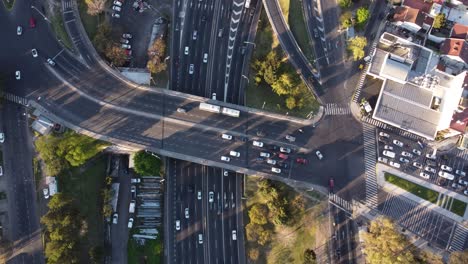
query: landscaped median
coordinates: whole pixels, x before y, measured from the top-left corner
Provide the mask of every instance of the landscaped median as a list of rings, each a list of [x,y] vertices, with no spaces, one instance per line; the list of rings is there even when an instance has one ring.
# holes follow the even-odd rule
[[[387,172],[385,172],[384,176],[386,181],[411,193],[419,197],[432,203],[440,206],[438,203],[439,192],[425,187]],[[467,204],[464,202],[449,196],[449,211],[450,211],[462,217],[463,217],[466,209]]]

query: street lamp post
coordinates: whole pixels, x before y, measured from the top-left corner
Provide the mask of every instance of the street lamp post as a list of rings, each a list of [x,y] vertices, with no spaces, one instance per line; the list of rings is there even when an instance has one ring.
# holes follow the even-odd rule
[[[31,8],[36,10],[44,19],[45,20],[50,23],[50,20],[39,10],[33,5],[31,5]]]
[[[244,41],[244,44],[250,44],[254,45],[254,48],[256,48],[256,44],[252,42],[246,41]]]

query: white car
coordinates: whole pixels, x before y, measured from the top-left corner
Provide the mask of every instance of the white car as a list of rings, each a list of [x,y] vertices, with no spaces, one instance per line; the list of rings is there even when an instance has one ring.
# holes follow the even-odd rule
[[[47,61],[48,64],[52,66],[55,66],[57,64],[50,58],[48,58]]]
[[[403,142],[399,141],[395,139],[394,141],[393,139],[393,144],[399,147],[403,147],[404,146]]]
[[[412,165],[417,168],[420,169],[424,166],[420,163],[418,162],[413,162]]]
[[[189,73],[191,76],[194,72],[194,64],[190,64],[189,67]]]
[[[318,150],[317,149],[316,153],[315,153],[319,160],[322,160],[323,158],[323,157],[322,153]]]
[[[222,134],[222,139],[231,140],[232,140],[233,136],[232,138],[232,135],[226,134]]]
[[[433,168],[429,166],[427,166],[423,169],[425,170],[432,173],[436,173],[436,170]]]
[[[198,242],[199,244],[203,244],[203,235],[202,234],[198,234]]]
[[[391,137],[388,135],[390,134],[388,134],[384,132],[379,132],[379,136],[387,138]]]
[[[422,172],[418,175],[421,175],[419,176],[425,179],[430,179],[430,175],[424,172]]]
[[[17,26],[17,33],[18,37],[20,35],[22,35],[22,30],[23,32],[22,26]]]
[[[236,157],[240,157],[240,152],[232,151],[231,150],[229,154],[232,156]]]
[[[443,170],[450,172],[452,172],[453,169],[450,167],[446,165],[442,165],[439,167]]]
[[[114,2],[113,0],[113,5],[121,7],[122,6],[122,2],[115,0]]]
[[[408,152],[404,151],[402,152],[401,153],[402,156],[412,158],[413,156],[414,155]]]
[[[264,143],[259,141],[253,141],[253,146],[262,147],[264,146]]]
[[[389,165],[392,166],[396,168],[400,168],[401,165],[400,164],[396,162],[391,161],[390,160]]]
[[[16,71],[15,74],[15,76],[16,80],[20,80],[21,78],[21,72],[20,71]]]
[[[211,191],[209,193],[209,201],[210,203],[214,202],[214,193],[215,192]]]
[[[291,153],[291,149],[290,148],[280,147],[280,152],[287,153]]]
[[[189,219],[189,208],[185,208],[185,212],[184,210],[185,214],[185,218],[188,219]]]
[[[237,234],[236,230],[232,230],[232,240],[235,240],[233,241],[237,240]]]
[[[115,18],[120,18],[120,14],[116,13],[112,13],[112,17]]]
[[[296,138],[290,135],[287,135],[285,136],[286,140],[287,140],[291,142],[293,142],[297,139]]]
[[[225,156],[221,156],[221,160],[223,161],[230,162],[230,158]]]
[[[271,171],[277,173],[281,173],[281,169],[274,167],[273,168],[272,166]]]
[[[197,199],[200,200],[202,199],[202,193],[203,192],[199,191],[197,193]]]
[[[228,176],[229,174],[227,170],[224,170],[223,173],[224,176]]]
[[[434,160],[436,160],[437,156],[436,158],[436,155],[433,155],[429,153],[427,153],[426,156],[426,158]]]
[[[127,44],[123,44],[120,46],[124,49],[126,49],[130,50],[131,49],[131,45]]]
[[[269,158],[271,156],[270,153],[266,152],[260,152],[260,157]]]
[[[128,228],[132,228],[133,226],[134,219],[133,218],[129,218],[128,224]]]
[[[422,154],[420,150],[414,149],[413,148],[412,152],[417,155],[420,156]]]
[[[394,149],[393,146],[385,145],[384,148],[386,150],[393,150]]]
[[[129,39],[122,38],[121,40],[120,38],[120,43],[125,44],[129,44],[130,43]]]
[[[113,224],[117,224],[118,222],[118,213],[115,213],[113,216],[112,222]]]
[[[455,189],[458,189],[462,187],[462,186],[456,183],[453,183],[451,187]]]
[[[466,191],[465,189],[463,193],[468,196],[468,189]]]
[[[34,58],[38,57],[38,53],[36,49],[32,49],[31,51],[32,55]]]
[[[276,165],[276,160],[272,159],[267,159],[267,163],[272,165]]]
[[[0,176],[3,176],[3,169],[1,165],[0,168]]]
[[[184,50],[184,54],[187,55],[189,55],[189,48],[187,45]]]
[[[468,186],[468,181],[462,180],[460,179],[458,182],[459,184],[464,186]]]
[[[5,134],[4,133],[0,133],[0,143],[4,143],[5,139]]]
[[[43,190],[43,194],[45,199],[49,199],[50,195],[49,194],[49,189],[48,188],[44,188]]]
[[[180,224],[180,220],[176,220],[175,225],[176,230],[179,231],[181,228]]]
[[[217,100],[217,96],[216,93],[212,93],[212,100]]]
[[[455,177],[453,177],[455,176],[447,172],[443,171],[439,171],[438,175],[441,177],[442,177],[449,180],[454,180]]]
[[[192,35],[192,39],[195,40],[197,39],[197,31],[195,30]]]
[[[122,33],[122,37],[127,39],[131,39],[132,37],[132,35],[128,33],[124,33],[123,35]]]
[[[384,163],[388,163],[388,159],[384,157],[378,157],[378,161]]]
[[[119,6],[114,6],[116,5],[112,6],[112,9],[118,12],[122,11],[121,10],[121,7]]]
[[[204,53],[203,58],[203,63],[207,63],[208,59],[208,54],[206,53]]]
[[[466,175],[466,173],[464,171],[460,170],[456,170],[455,172],[456,174],[462,176],[460,177],[465,177]]]
[[[400,162],[405,163],[409,163],[409,160],[405,158],[401,157],[400,156],[400,160],[399,158]]]

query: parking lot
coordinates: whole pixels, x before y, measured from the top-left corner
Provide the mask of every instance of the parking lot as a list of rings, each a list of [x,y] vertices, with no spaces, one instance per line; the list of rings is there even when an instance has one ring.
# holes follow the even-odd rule
[[[429,182],[445,187],[453,191],[468,195],[468,180],[466,176],[466,171],[468,168],[468,161],[463,151],[456,149],[442,153],[436,151],[421,140],[415,140],[391,133],[385,130],[379,129],[377,131],[378,142],[377,146],[378,150],[378,161],[389,165],[416,177],[425,179]]]

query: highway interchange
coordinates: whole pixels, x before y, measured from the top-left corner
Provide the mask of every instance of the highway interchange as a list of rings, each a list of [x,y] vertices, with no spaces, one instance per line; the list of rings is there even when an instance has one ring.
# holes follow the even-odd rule
[[[63,48],[52,33],[48,24],[23,0],[18,0],[12,12],[8,13],[1,7],[0,24],[5,29],[8,46],[0,51],[0,71],[8,74],[5,82],[8,92],[25,98],[52,118],[82,132],[113,142],[137,148],[145,148],[166,156],[229,169],[234,171],[271,174],[271,166],[255,161],[261,149],[252,146],[252,140],[257,139],[267,144],[294,148],[292,158],[299,157],[298,152],[311,161],[307,167],[291,163],[292,168],[281,173],[283,178],[326,185],[330,176],[335,175],[337,189],[347,186],[342,192],[343,197],[358,197],[364,194],[352,192],[363,180],[362,128],[351,115],[325,116],[314,129],[310,122],[264,113],[211,100],[207,101],[241,110],[241,118],[227,117],[198,110],[199,102],[215,93],[217,100],[242,105],[245,84],[246,60],[243,55],[248,55],[253,47],[247,42],[252,23],[258,15],[242,8],[241,1],[176,1],[171,54],[171,91],[137,86],[125,80],[97,57],[82,29],[81,23],[72,10],[66,10],[64,17],[69,32],[80,55],[78,58]],[[224,199],[222,193],[232,194],[236,204],[240,204],[239,176],[233,171],[224,177],[222,170],[175,160],[171,171],[179,171],[174,180],[175,186],[190,184],[194,186],[193,198],[199,187],[204,195],[201,201],[192,198],[190,204],[173,199],[175,216],[181,218],[183,230],[174,233],[177,239],[190,235],[176,244],[175,252],[187,251],[190,246],[200,249],[195,242],[197,232],[204,231],[206,240],[202,251],[192,251],[198,261],[240,261],[245,255],[232,239],[231,231],[242,227],[238,221],[238,207],[224,209],[219,216],[207,201],[207,193],[212,190]],[[350,99],[354,86],[345,82],[343,77],[355,74],[354,68],[342,61],[343,48],[337,48],[328,66],[320,59],[320,72],[323,86],[327,88],[321,99],[324,103],[335,103],[346,106]],[[337,26],[337,6],[330,6],[325,15],[325,37],[334,39]],[[241,158],[233,158],[229,164],[222,164],[220,155],[226,155],[231,150],[239,150]],[[309,65],[297,64],[308,81],[312,83],[313,77]],[[38,18],[36,29],[27,29],[27,21],[32,15]],[[287,31],[277,14],[273,22],[274,27]],[[194,210],[189,222],[183,216],[183,210],[187,207]],[[265,1],[269,11],[278,13],[278,6],[270,1]],[[25,27],[23,36],[16,36],[15,29],[19,23]],[[219,241],[224,241],[223,251],[209,250]],[[313,153],[319,148],[326,158],[319,162]],[[221,139],[220,133],[231,133],[235,139],[231,141]],[[14,81],[13,70],[21,70],[22,81]],[[283,41],[285,50],[295,50],[294,43]],[[286,134],[296,135],[297,139],[294,143],[284,140]],[[44,62],[50,57],[58,64],[54,68]],[[39,58],[33,58],[30,51],[33,47],[39,51]],[[211,223],[216,226],[225,232],[212,232]],[[189,195],[187,190],[179,189],[178,193]],[[194,74],[189,74],[190,64],[194,66]],[[186,109],[186,113],[176,112],[179,107]],[[203,62],[204,53],[208,54],[207,64]],[[265,136],[258,136],[257,131],[265,131]],[[188,55],[184,55],[185,47],[189,47]],[[190,93],[194,96],[174,92]],[[237,239],[244,239],[240,233]],[[302,128],[305,133],[297,133]],[[196,29],[197,37],[192,36]],[[246,143],[241,138],[248,138]]]

